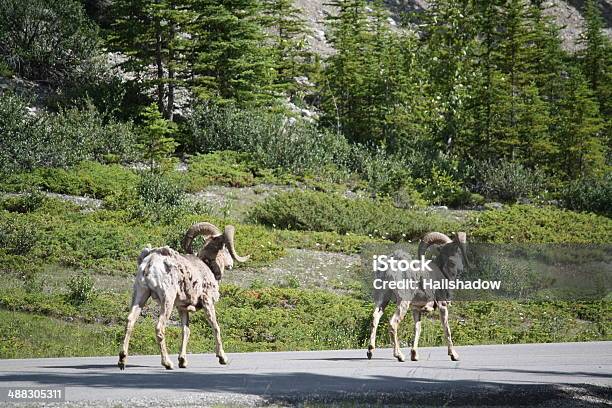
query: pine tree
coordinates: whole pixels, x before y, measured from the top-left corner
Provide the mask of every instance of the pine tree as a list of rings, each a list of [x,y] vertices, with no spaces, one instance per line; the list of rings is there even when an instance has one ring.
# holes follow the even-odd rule
[[[474,50],[476,43],[476,30],[475,11],[471,3],[460,0],[436,0],[431,3],[424,16],[424,26],[423,33],[426,43],[426,63],[431,76],[432,88],[432,96],[437,105],[436,114],[440,119],[435,121],[435,142],[442,148],[448,151],[454,149],[455,142],[461,144],[460,137],[464,130],[470,95],[469,90],[475,83],[477,72],[473,58]]]
[[[186,76],[184,56],[188,41],[181,33],[188,32],[188,26],[193,16],[182,0],[116,0],[113,4],[113,12],[115,19],[108,37],[108,42],[112,50],[121,52],[128,57],[127,61],[121,64],[124,69],[136,75],[136,82],[146,89],[152,86],[156,88],[155,99],[159,110],[167,118],[172,120],[175,106],[175,88],[182,83],[182,79]],[[149,71],[151,66],[155,66],[155,71],[152,76]]]
[[[612,46],[609,39],[603,34],[603,21],[596,0],[587,0],[585,6],[585,21],[581,38],[580,43],[584,48],[579,56],[582,63],[583,71],[593,90],[599,102],[601,114],[606,118],[607,123],[605,132],[608,146],[612,151]]]
[[[324,122],[342,132],[349,140],[394,151],[403,150],[414,145],[416,139],[426,137],[424,111],[426,80],[416,58],[416,43],[412,35],[390,30],[389,14],[381,2],[370,3],[364,0],[338,0],[332,4],[338,8],[338,14],[329,18],[331,40],[337,52],[328,59],[322,86]]]
[[[307,50],[306,37],[308,31],[300,10],[293,5],[293,0],[263,0],[264,23],[269,33],[268,38],[271,43],[276,71],[275,90],[284,92],[288,92],[292,95],[298,92],[300,87],[293,78],[306,75],[312,70],[313,54]]]
[[[198,15],[193,24],[192,39],[193,45],[190,58],[192,70],[191,88],[199,99],[221,103],[234,102],[240,105],[254,105],[269,100],[274,96],[271,91],[275,78],[274,60],[270,49],[265,43],[265,37],[263,29],[263,22],[260,17],[261,7],[259,1],[247,0],[192,0],[192,8]]]
[[[175,151],[177,144],[171,136],[176,130],[176,124],[168,120],[164,119],[157,109],[156,104],[152,104],[145,108],[142,114],[143,124],[138,139],[137,147],[141,150],[143,158],[147,163],[151,172],[163,172],[169,164],[168,160],[170,155]]]
[[[548,128],[550,124],[549,106],[541,97],[537,86],[536,63],[539,58],[533,26],[534,20],[533,9],[526,0],[509,0],[496,4],[478,4],[483,13],[482,28],[484,35],[480,56],[483,68],[483,77],[476,93],[476,103],[473,107],[476,127],[472,141],[485,143],[486,157],[502,157],[514,160],[520,159],[523,163],[531,166],[548,161],[557,149],[550,139]]]
[[[337,14],[329,17],[328,21],[330,41],[337,52],[328,59],[322,85],[322,109],[324,113],[323,122],[333,127],[352,141],[366,143],[371,140],[369,133],[369,122],[366,115],[364,101],[367,96],[365,70],[371,69],[372,65],[370,41],[365,0],[336,0],[329,4],[337,8]]]
[[[605,167],[605,161],[606,147],[601,139],[604,123],[599,113],[597,101],[589,87],[588,82],[577,68],[570,67],[567,74],[562,83],[563,95],[559,102],[559,114],[558,127],[556,131],[559,150],[557,173],[562,174],[568,179],[574,179],[584,176],[589,176],[600,173]]]

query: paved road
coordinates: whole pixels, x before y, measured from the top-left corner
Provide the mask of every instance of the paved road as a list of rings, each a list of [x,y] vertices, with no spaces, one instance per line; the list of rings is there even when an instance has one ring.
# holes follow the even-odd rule
[[[115,406],[117,402],[127,406],[174,405],[188,406],[217,405],[292,405],[306,401],[316,406],[325,406],[330,402],[343,400],[342,406],[378,404],[393,405],[415,404],[421,406],[513,406],[517,405],[549,407],[568,406],[612,406],[612,342],[478,346],[457,347],[462,361],[452,363],[445,354],[446,348],[422,348],[420,352],[421,361],[400,363],[393,359],[390,349],[376,350],[372,360],[365,359],[365,350],[229,354],[229,366],[220,366],[213,355],[190,355],[189,368],[167,371],[160,366],[158,356],[130,356],[126,370],[122,372],[116,367],[116,357],[0,360],[0,386],[48,386],[65,385],[67,399],[74,405],[86,406],[95,405]]]

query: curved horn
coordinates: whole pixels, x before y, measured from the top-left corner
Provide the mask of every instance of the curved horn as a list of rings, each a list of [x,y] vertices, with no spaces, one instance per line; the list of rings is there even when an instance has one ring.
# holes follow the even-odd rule
[[[467,241],[466,237],[466,233],[464,232],[457,232],[456,236],[455,237],[456,241],[462,244],[465,244]]]
[[[226,244],[231,255],[236,261],[241,262],[246,262],[251,256],[240,257],[237,253],[235,249],[234,241],[235,227],[231,225],[227,225],[224,230],[224,234],[226,242]]]
[[[436,244],[447,244],[453,241],[446,235],[439,232],[429,232],[422,238],[418,248],[418,254],[419,258],[424,255],[426,251],[431,245]]]
[[[470,263],[467,254],[467,242],[466,233],[464,232],[457,232],[457,233],[454,238],[455,241],[459,243],[459,248],[466,263],[468,267],[470,267]]]
[[[200,235],[209,236],[216,236],[221,235],[221,231],[214,225],[210,223],[205,222],[201,222],[193,225],[189,228],[184,237],[182,241],[182,247],[186,253],[193,254],[192,242],[196,237]]]

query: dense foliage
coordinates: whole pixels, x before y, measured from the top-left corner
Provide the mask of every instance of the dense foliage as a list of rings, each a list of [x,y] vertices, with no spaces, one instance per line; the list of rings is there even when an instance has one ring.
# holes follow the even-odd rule
[[[288,229],[322,231],[334,231],[342,234],[351,233],[380,237],[396,241],[414,239],[429,231],[434,230],[449,232],[456,228],[457,224],[443,218],[435,213],[428,213],[417,212],[395,208],[391,203],[382,201],[378,202],[360,199],[351,199],[331,194],[298,191],[275,195],[253,209],[251,213],[252,219],[263,224]]]

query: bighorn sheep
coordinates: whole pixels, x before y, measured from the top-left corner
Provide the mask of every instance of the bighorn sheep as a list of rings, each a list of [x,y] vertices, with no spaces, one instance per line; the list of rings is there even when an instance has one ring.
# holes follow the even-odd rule
[[[225,268],[232,269],[234,260],[245,263],[249,257],[241,257],[236,252],[234,242],[235,227],[227,225],[223,233],[215,226],[209,223],[202,222],[193,225],[187,232],[182,242],[182,246],[186,254],[182,255],[169,247],[145,248],[138,257],[138,271],[135,280],[130,312],[128,318],[123,346],[119,355],[118,365],[121,370],[125,368],[130,338],[136,321],[149,297],[153,297],[160,305],[160,314],[156,329],[156,338],[160,348],[162,365],[167,369],[173,369],[173,365],[168,356],[165,340],[165,327],[174,307],[178,309],[182,324],[182,340],[179,357],[179,367],[183,368],[187,367],[186,350],[189,334],[189,312],[202,308],[215,336],[216,352],[220,364],[226,364],[227,360],[222,344],[219,326],[217,322],[214,304],[219,298],[219,281],[222,277]],[[199,235],[204,236],[204,245],[197,255],[193,255],[192,242]]]
[[[420,290],[407,296],[406,292],[402,292],[395,289],[385,288],[374,291],[375,306],[372,319],[370,342],[368,347],[367,356],[370,360],[375,347],[376,333],[379,321],[390,301],[394,300],[398,306],[390,321],[389,331],[394,345],[393,355],[401,362],[406,360],[400,349],[397,332],[400,324],[409,308],[412,310],[414,321],[414,337],[411,352],[411,361],[418,361],[418,344],[421,331],[421,314],[438,308],[447,343],[449,357],[454,361],[459,361],[459,354],[454,350],[448,318],[448,307],[450,303],[447,295],[438,296],[426,293]],[[428,275],[443,279],[454,279],[463,269],[464,259],[467,263],[466,248],[466,234],[462,232],[457,233],[452,239],[440,232],[430,232],[423,237],[418,248],[418,256],[420,260],[430,246],[436,244],[441,246],[439,253],[430,264],[431,271]]]

